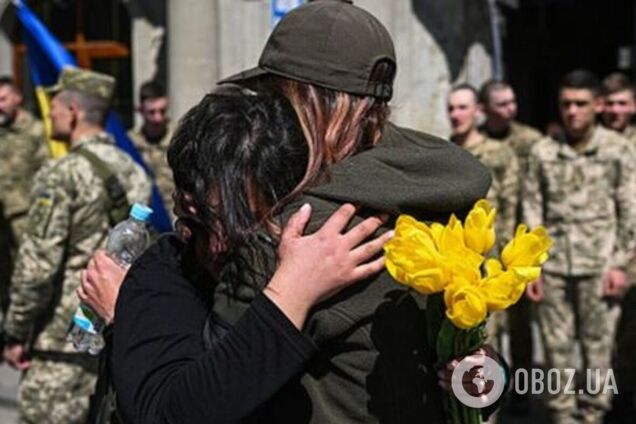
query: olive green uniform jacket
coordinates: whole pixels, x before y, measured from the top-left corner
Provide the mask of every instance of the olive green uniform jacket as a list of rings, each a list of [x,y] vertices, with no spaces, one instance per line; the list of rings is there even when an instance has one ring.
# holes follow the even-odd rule
[[[442,423],[441,404],[432,348],[426,345],[425,298],[396,283],[384,270],[370,279],[350,287],[316,308],[308,319],[305,330],[321,348],[302,376],[292,381],[277,395],[261,408],[253,419],[258,422],[305,423]],[[446,141],[410,130],[388,125],[378,146],[342,161],[332,167],[328,181],[312,189],[286,209],[283,220],[305,202],[311,202],[313,209],[308,231],[315,231],[342,203],[351,202],[361,207],[354,222],[381,211],[395,218],[402,212],[431,220],[446,219],[452,211],[465,211],[486,194],[490,184],[490,172],[468,153]],[[274,267],[270,265],[249,273],[250,280],[241,285],[221,285],[216,289],[215,310],[231,322],[236,322],[258,290],[265,285]],[[275,242],[270,248],[275,254]],[[383,231],[393,226],[393,221]]]

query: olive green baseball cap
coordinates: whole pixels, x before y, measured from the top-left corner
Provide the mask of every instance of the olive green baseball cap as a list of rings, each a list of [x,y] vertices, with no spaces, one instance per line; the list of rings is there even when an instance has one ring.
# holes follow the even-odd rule
[[[315,0],[294,9],[283,18],[273,30],[266,44],[256,67],[222,80],[218,83],[238,83],[267,74],[271,74],[335,90],[363,96],[371,96],[388,101],[392,96],[396,65],[395,52],[393,42],[387,30],[377,18],[347,0]]]
[[[52,96],[64,90],[74,91],[98,97],[110,102],[113,96],[115,85],[115,79],[111,76],[93,71],[84,69],[70,67],[66,67],[61,72],[55,85],[47,88],[47,92]]]

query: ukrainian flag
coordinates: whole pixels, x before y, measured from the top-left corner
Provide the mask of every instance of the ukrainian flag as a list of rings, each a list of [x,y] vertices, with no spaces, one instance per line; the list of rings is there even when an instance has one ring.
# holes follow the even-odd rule
[[[12,0],[16,10],[16,15],[22,27],[22,37],[27,49],[27,58],[32,81],[36,89],[36,95],[47,132],[50,152],[53,157],[60,157],[67,153],[68,149],[67,143],[51,140],[51,123],[49,118],[50,102],[44,88],[55,84],[62,69],[69,66],[75,67],[76,63],[74,58],[48,30],[31,10],[20,0]],[[117,146],[128,153],[134,161],[144,168],[154,181],[154,176],[129,138],[122,123],[115,114],[111,113],[107,122],[106,129],[115,138]],[[159,232],[172,231],[172,223],[157,187],[153,184],[151,207],[154,212],[151,218],[151,223]]]

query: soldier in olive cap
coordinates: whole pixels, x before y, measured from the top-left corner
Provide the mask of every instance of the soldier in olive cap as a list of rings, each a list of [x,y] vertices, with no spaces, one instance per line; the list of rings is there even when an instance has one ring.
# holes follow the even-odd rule
[[[451,213],[467,209],[487,193],[490,182],[489,172],[469,153],[446,141],[394,125],[388,121],[396,67],[395,49],[389,33],[379,20],[350,1],[317,0],[294,9],[280,21],[268,40],[256,67],[224,80],[286,97],[296,112],[311,153],[303,179],[290,195],[293,200],[288,211],[282,211],[281,222],[302,202],[311,202],[314,217],[307,230],[313,232],[341,203],[350,202],[361,206],[356,219],[381,211],[395,218],[401,213],[410,213],[431,221],[442,221]],[[442,422],[440,391],[431,346],[427,345],[423,298],[396,283],[387,272],[381,272],[357,287],[342,292],[314,310],[304,328],[320,347],[304,373],[273,398],[257,415],[262,422],[324,423],[389,423]],[[250,258],[244,259],[256,271],[242,280],[224,280],[217,290],[215,310],[222,318],[234,323],[257,292],[253,287],[263,287],[260,277],[274,271],[263,264],[252,264]]]
[[[28,225],[17,255],[11,290],[11,302],[4,325],[6,341],[4,356],[8,363],[24,372],[20,385],[20,419],[22,423],[85,423],[89,398],[94,386],[96,365],[93,358],[76,352],[66,340],[67,327],[79,302],[75,294],[80,280],[80,271],[86,267],[91,254],[103,245],[111,228],[133,202],[148,202],[150,194],[150,182],[141,167],[135,164],[127,154],[116,147],[111,137],[104,132],[103,125],[107,116],[115,82],[110,76],[84,70],[68,68],[62,71],[57,84],[49,90],[52,97],[50,115],[54,137],[70,144],[70,154],[45,165],[36,175],[31,193],[32,200],[27,217]]]

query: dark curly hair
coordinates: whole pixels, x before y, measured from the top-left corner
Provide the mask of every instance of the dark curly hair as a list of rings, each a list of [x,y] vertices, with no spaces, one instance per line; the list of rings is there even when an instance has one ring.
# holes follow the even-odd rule
[[[240,249],[252,249],[257,232],[265,228],[275,232],[277,227],[274,216],[286,202],[286,198],[302,179],[307,166],[308,149],[294,111],[284,98],[259,95],[237,87],[224,87],[221,91],[207,95],[182,118],[174,135],[167,155],[176,186],[175,200],[179,213],[193,233],[201,226],[207,234],[210,243],[219,242],[223,245],[223,262],[229,262],[238,258]]]

